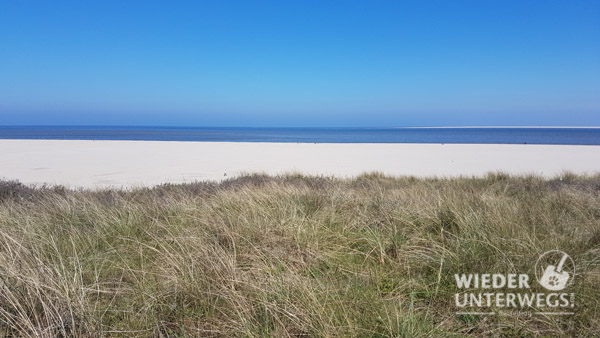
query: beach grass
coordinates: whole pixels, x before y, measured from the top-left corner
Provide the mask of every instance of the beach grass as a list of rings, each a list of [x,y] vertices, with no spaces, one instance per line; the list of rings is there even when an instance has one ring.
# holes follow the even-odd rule
[[[600,177],[566,174],[550,179],[494,173],[478,178],[394,178],[372,172],[350,180],[325,177],[248,175],[218,183],[204,182],[122,190],[73,190],[51,186],[32,188],[16,182],[0,181],[0,336],[76,337],[184,337],[207,336],[246,337],[378,337],[599,336],[600,328]],[[572,315],[458,315],[453,296],[458,291],[453,276],[458,273],[532,273],[539,254],[552,249],[564,250],[575,260],[576,276],[568,291],[576,296]]]

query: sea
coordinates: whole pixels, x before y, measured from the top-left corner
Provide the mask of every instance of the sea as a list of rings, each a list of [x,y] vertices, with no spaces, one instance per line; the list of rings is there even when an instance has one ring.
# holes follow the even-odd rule
[[[112,126],[0,126],[0,139],[97,140],[177,141],[204,142],[277,142],[300,143],[413,143],[518,144],[600,145],[600,128],[564,127],[447,127],[423,128],[419,127],[371,128],[263,128],[229,127],[166,127],[154,126],[150,127]]]

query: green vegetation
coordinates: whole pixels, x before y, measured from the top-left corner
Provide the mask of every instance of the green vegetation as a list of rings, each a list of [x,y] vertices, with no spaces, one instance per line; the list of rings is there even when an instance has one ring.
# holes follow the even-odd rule
[[[73,191],[57,187],[30,188],[15,182],[0,182],[0,336],[155,336],[170,337],[219,336],[263,337],[308,336],[328,337],[501,336],[529,337],[570,336],[600,336],[600,175],[586,177],[567,175],[548,180],[532,176],[516,177],[493,173],[484,178],[437,179],[393,178],[371,173],[352,180],[317,177],[252,175],[217,183],[199,183],[130,190]],[[567,251],[575,261],[578,275],[568,291],[577,294],[574,316],[488,316],[456,315],[454,273],[533,273],[533,266],[541,252],[552,249]]]

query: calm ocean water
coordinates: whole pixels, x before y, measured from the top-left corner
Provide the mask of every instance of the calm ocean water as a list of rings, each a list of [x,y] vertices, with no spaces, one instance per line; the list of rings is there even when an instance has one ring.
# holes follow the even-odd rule
[[[543,144],[600,145],[600,129],[588,128],[234,128],[200,127],[73,127],[69,126],[59,127],[18,127],[0,127],[0,139],[61,139],[84,140],[149,140],[172,141],[218,141],[241,142],[293,142],[316,143],[464,143]]]

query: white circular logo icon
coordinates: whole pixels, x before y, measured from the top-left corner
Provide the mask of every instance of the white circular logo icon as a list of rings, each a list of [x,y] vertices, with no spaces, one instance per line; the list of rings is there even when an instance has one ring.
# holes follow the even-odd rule
[[[562,290],[569,285],[572,280],[575,273],[575,267],[574,262],[570,256],[564,252],[559,250],[551,250],[542,254],[538,259],[535,266],[535,273],[538,283],[548,290],[555,291]]]

